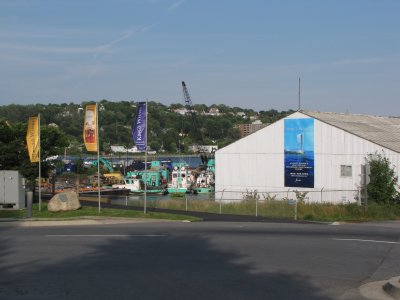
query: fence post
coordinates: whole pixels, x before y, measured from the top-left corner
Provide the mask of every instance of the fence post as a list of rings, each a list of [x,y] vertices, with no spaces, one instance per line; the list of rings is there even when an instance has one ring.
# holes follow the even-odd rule
[[[255,214],[257,218],[258,216],[258,199],[257,194],[255,198],[257,199],[255,199],[256,203],[256,213]]]
[[[125,203],[127,207],[128,205],[128,196],[125,196]]]
[[[26,194],[27,198],[27,216],[28,218],[32,218],[32,213],[33,197],[33,193],[32,191],[28,191]]]
[[[324,187],[322,187],[321,192],[321,205],[323,202],[323,191]]]
[[[294,210],[295,210],[294,216],[294,220],[297,220],[298,208],[298,202],[296,198],[295,200],[295,206]]]
[[[361,206],[361,188],[358,188],[358,206]]]
[[[188,210],[188,202],[186,194],[185,195],[185,199],[186,213]]]
[[[220,200],[219,213],[220,214],[222,214],[222,200],[225,189],[223,189],[222,192]]]

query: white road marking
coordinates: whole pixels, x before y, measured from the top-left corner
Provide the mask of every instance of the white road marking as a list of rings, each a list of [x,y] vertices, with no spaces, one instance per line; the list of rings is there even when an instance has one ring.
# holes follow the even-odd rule
[[[347,239],[333,238],[333,240],[342,241],[350,241],[367,242],[378,243],[395,244],[400,244],[400,242],[388,241],[372,240],[356,239]]]
[[[114,234],[110,235],[46,235],[46,237],[165,237],[166,235],[149,234],[145,235],[123,235]]]

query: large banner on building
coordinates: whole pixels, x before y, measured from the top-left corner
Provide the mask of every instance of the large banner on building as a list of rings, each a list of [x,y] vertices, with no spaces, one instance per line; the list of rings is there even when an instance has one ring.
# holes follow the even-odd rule
[[[31,162],[39,162],[39,118],[37,117],[30,117],[28,121],[28,124],[26,138],[27,146],[30,159]]]
[[[284,149],[285,187],[297,187],[314,188],[314,119],[310,118],[301,118],[297,119],[284,119]]]
[[[96,104],[92,104],[94,105],[87,105],[85,110],[84,125],[83,137],[85,146],[87,151],[92,152],[97,152],[97,126],[98,128],[97,119],[97,115],[96,117],[97,111]]]
[[[141,151],[145,151],[147,147],[146,126],[146,110],[147,112],[146,102],[139,102],[138,105],[137,110],[134,121],[132,133],[133,139],[138,150]]]

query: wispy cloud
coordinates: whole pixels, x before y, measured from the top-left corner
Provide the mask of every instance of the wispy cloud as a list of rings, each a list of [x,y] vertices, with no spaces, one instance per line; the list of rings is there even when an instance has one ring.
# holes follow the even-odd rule
[[[98,35],[98,32],[85,32],[73,30],[65,30],[61,29],[53,30],[46,30],[39,33],[37,32],[29,32],[25,31],[9,32],[4,30],[0,30],[0,36],[6,39],[11,38],[20,40],[18,42],[14,41],[9,43],[0,43],[0,50],[8,50],[20,52],[45,53],[50,54],[80,54],[91,53],[97,55],[97,54],[113,52],[113,48],[118,44],[128,39],[137,34],[146,32],[157,25],[157,23],[152,24],[138,25],[122,31],[114,39],[109,42],[91,46],[68,45],[63,47],[41,44],[37,44],[27,43],[27,39],[49,38],[56,39],[63,37],[77,36]]]
[[[95,52],[98,48],[99,47],[62,47],[40,46],[29,45],[17,44],[0,44],[0,49],[6,49],[16,51],[30,52],[47,53],[58,54],[56,53],[63,54],[74,54],[91,53]],[[108,49],[100,49],[104,51]]]
[[[344,59],[333,62],[332,65],[336,66],[355,65],[361,65],[378,63],[386,61],[385,60],[385,58],[381,57],[370,57],[368,58],[360,58]]]
[[[81,40],[70,41],[63,46],[41,43],[36,39],[35,44],[31,44],[31,37],[37,37],[36,33],[32,32],[28,32],[23,34],[18,32],[8,35],[5,31],[0,31],[0,36],[4,36],[12,38],[18,38],[19,42],[15,41],[6,43],[0,43],[0,62],[16,67],[22,65],[34,69],[38,67],[47,68],[57,68],[67,79],[80,77],[85,78],[92,78],[105,72],[110,65],[110,61],[104,62],[100,57],[114,53],[118,51],[116,48],[118,44],[122,43],[137,33],[142,33],[147,31],[156,25],[152,24],[132,27],[117,34],[114,33],[114,39],[107,43],[99,43],[87,46],[82,44]],[[45,30],[40,37],[53,36],[52,43],[61,44],[57,41],[66,37],[62,34],[57,35],[57,30]],[[87,55],[92,56],[93,60],[87,59]],[[90,36],[97,35],[97,32],[92,32]],[[82,61],[82,55],[86,57]],[[58,30],[63,33],[64,30]]]
[[[76,38],[84,36],[103,35],[104,33],[97,30],[93,30],[82,28],[55,28],[37,27],[30,28],[27,26],[20,25],[22,26],[11,29],[13,30],[0,29],[0,38],[10,39],[8,38],[17,39],[59,39],[60,37],[67,38]]]
[[[98,57],[99,54],[110,53],[114,52],[113,48],[117,45],[127,40],[136,34],[142,33],[146,32],[157,25],[156,23],[148,25],[140,25],[132,27],[121,32],[118,37],[107,43],[96,47],[96,50],[93,57],[94,61],[94,65],[92,65],[90,73],[88,77],[94,77],[103,70],[104,70],[104,66],[99,66],[98,63],[99,60]]]
[[[173,11],[175,10],[182,5],[185,1],[186,0],[178,0],[174,2],[169,6],[168,11]]]
[[[148,25],[141,25],[130,28],[121,32],[121,34],[115,39],[108,43],[95,47],[99,50],[106,50],[110,49],[119,43],[123,41],[128,39],[135,34],[145,32],[157,25],[155,24],[152,24]]]
[[[400,55],[387,55],[389,56],[374,57],[352,58],[346,58],[340,59],[333,61],[329,61],[313,63],[306,63],[286,65],[284,64],[275,66],[275,68],[282,70],[298,70],[317,71],[330,69],[335,68],[350,68],[360,66],[378,64],[396,64],[400,62]]]

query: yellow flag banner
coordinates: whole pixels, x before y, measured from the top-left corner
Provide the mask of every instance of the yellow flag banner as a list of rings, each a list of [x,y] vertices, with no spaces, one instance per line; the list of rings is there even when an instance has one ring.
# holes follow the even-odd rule
[[[38,117],[30,117],[28,121],[28,127],[26,137],[27,146],[30,159],[31,162],[39,162],[39,121]]]
[[[84,124],[84,128],[83,137],[85,146],[87,151],[92,152],[97,152],[97,119],[96,112],[97,114],[96,104],[92,104],[94,105],[87,105],[85,111]]]

